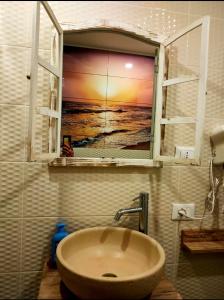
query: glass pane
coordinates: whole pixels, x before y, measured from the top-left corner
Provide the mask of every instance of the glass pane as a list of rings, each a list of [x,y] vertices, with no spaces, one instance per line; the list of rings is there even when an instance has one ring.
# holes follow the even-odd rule
[[[169,124],[170,125],[162,125],[161,128],[161,146],[162,144],[161,151],[161,155],[174,156],[176,151],[176,146],[183,146],[194,147],[195,143],[195,124],[177,124],[173,125]]]
[[[167,74],[169,79],[178,77],[198,75],[199,73],[200,56],[201,40],[201,26],[196,28],[180,38],[167,47],[167,54],[168,70]]]
[[[165,94],[164,98],[166,98],[165,108],[164,106],[165,112],[164,117],[169,118],[178,116],[183,117],[196,117],[196,112],[198,97],[198,81],[193,81],[185,83],[169,86],[164,89]]]
[[[51,153],[55,153],[57,150],[57,142],[58,124],[58,120],[54,118],[51,118],[47,116],[37,114],[36,117],[36,137],[35,135],[36,141],[36,154],[38,155]]]
[[[42,66],[38,65],[37,82],[37,106],[42,106],[47,107],[53,110],[58,110],[58,106],[57,102],[58,96],[58,85],[59,83],[58,78],[44,68]]]
[[[40,9],[40,23],[39,44],[39,56],[43,59],[48,63],[56,67],[57,69],[59,66],[59,35],[55,27],[47,13],[44,7],[41,4]]]
[[[37,155],[45,154],[49,153],[49,132],[50,118],[47,116],[45,116],[37,114],[36,117],[36,128],[35,145],[35,150]]]
[[[50,118],[50,123],[51,137],[50,135],[51,141],[51,145],[50,149],[49,149],[51,153],[53,153],[57,152],[57,142],[58,126],[58,120],[54,118]]]

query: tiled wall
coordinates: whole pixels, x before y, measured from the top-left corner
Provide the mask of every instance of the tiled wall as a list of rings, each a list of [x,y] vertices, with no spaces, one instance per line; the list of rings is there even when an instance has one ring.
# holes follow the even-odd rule
[[[185,298],[218,299],[224,298],[224,256],[203,255],[194,257],[184,254],[180,250],[179,235],[182,228],[197,227],[224,228],[224,216],[218,208],[215,215],[203,221],[173,222],[170,218],[172,202],[195,202],[197,216],[203,213],[203,202],[209,189],[208,172],[208,160],[210,155],[209,132],[216,124],[224,124],[224,84],[224,3],[216,1],[154,1],[98,2],[78,1],[74,2],[70,1],[50,2],[60,22],[82,22],[86,19],[97,18],[108,18],[151,28],[155,32],[166,34],[172,33],[200,17],[206,14],[211,16],[211,26],[209,56],[208,96],[204,137],[203,163],[201,167],[165,166],[161,169],[153,169],[129,168],[125,169],[113,168],[78,168],[64,169],[48,168],[47,164],[26,163],[26,149],[28,109],[29,82],[25,77],[29,73],[30,57],[32,13],[32,2],[14,1],[1,1],[0,6],[0,133],[1,137],[0,150],[0,298],[16,298],[29,299],[36,296],[44,260],[48,256],[50,239],[57,221],[62,220],[66,222],[70,231],[88,226],[111,224],[115,211],[122,207],[131,205],[131,200],[141,191],[150,192],[150,200],[149,233],[161,242],[167,254],[167,276],[173,280],[177,288]],[[198,64],[197,55],[197,37],[189,36],[181,42],[183,51],[177,52],[178,60],[173,56],[173,70],[180,71],[181,65],[186,72],[195,70]],[[176,95],[180,95],[179,110],[186,111],[186,98],[189,103],[193,94],[186,89],[173,94],[174,103]],[[136,228],[137,218],[125,218],[123,225]],[[220,208],[224,203],[222,186],[218,198]],[[43,43],[43,53],[49,54],[47,44]],[[173,47],[174,52],[181,48]]]

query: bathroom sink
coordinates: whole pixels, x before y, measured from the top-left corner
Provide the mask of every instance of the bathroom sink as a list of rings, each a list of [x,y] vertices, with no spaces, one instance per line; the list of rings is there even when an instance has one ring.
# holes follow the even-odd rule
[[[81,299],[90,300],[124,300],[141,299],[150,294],[154,287],[157,285],[161,278],[165,261],[165,254],[163,249],[158,242],[146,235],[137,231],[119,227],[94,227],[77,231],[69,235],[60,242],[57,248],[57,265],[62,280],[69,289],[77,296]]]

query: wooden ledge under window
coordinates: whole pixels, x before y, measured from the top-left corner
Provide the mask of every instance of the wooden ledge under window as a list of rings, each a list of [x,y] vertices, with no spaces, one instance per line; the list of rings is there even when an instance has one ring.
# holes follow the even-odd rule
[[[156,162],[150,159],[129,159],[107,158],[96,158],[64,157],[60,157],[62,158],[57,158],[50,162],[49,161],[49,166],[54,167],[94,167],[92,166],[99,167],[109,167],[113,166],[120,167],[159,167],[162,165],[158,162]]]
[[[188,251],[193,254],[202,253],[219,253],[224,252],[224,230],[219,229],[209,230],[199,230],[194,229],[190,230],[182,230],[181,235],[181,240],[182,248]]]

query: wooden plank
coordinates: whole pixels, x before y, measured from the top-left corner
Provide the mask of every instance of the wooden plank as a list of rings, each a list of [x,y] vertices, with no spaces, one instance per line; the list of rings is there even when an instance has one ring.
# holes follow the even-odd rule
[[[60,77],[60,70],[59,70],[50,64],[40,57],[38,55],[38,64],[40,65],[48,71],[57,77]]]
[[[182,248],[187,250],[191,252],[192,253],[211,253],[224,252],[224,230],[220,229],[206,230],[199,230],[194,229],[190,230],[182,230],[181,235],[181,242]]]
[[[36,155],[36,159],[40,161],[48,161],[50,164],[56,157],[57,159],[57,153],[42,153],[38,155]]]
[[[201,241],[224,241],[224,229],[214,229],[208,230],[210,229],[204,230],[193,229],[189,230],[182,230],[182,238],[183,240],[188,242]]]
[[[199,80],[199,77],[197,76],[183,76],[185,77],[180,77],[174,78],[167,80],[166,79],[163,83],[163,87],[179,84],[188,82],[192,81]]]
[[[171,118],[165,118],[161,119],[160,124],[170,125],[175,124],[192,124],[196,123],[196,119],[191,117],[175,117]]]
[[[62,282],[58,271],[54,269],[50,269],[47,265],[45,265],[42,279],[40,285],[39,291],[37,299],[44,299],[48,300],[52,299],[59,300],[69,299],[74,300],[80,300],[74,294],[70,292],[66,286]],[[161,299],[174,300],[178,299],[182,299],[181,295],[179,294],[171,282],[163,277],[159,283],[153,291],[151,295],[144,298],[144,300],[157,299],[157,300]]]
[[[189,164],[193,165],[197,165],[198,163],[198,162],[194,160],[196,159],[191,159],[177,158],[173,156],[158,155],[160,156],[156,157],[155,156],[155,160],[160,161],[160,160],[164,162],[172,162],[178,164],[189,165]]]
[[[170,281],[164,278],[164,280],[163,278],[152,293],[150,298],[149,296],[149,299],[153,299],[157,300],[161,299],[171,299],[169,300],[176,299],[182,299],[181,295],[179,294],[173,285]]]
[[[58,112],[54,110],[52,110],[46,107],[40,107],[37,109],[39,114],[46,116],[52,117],[53,118],[58,119],[60,116],[59,112]]]
[[[224,241],[213,241],[209,242],[184,242],[183,247],[188,250],[192,253],[220,253],[224,252]]]
[[[94,166],[99,167],[97,166],[106,167],[114,166],[119,167],[129,167],[133,166],[138,167],[159,167],[161,166],[159,162],[156,162],[151,159],[123,159],[101,158],[90,158],[70,157],[60,157],[62,158],[57,158],[53,161],[49,163],[49,166],[54,167],[74,167],[85,166],[89,167],[90,166]]]

